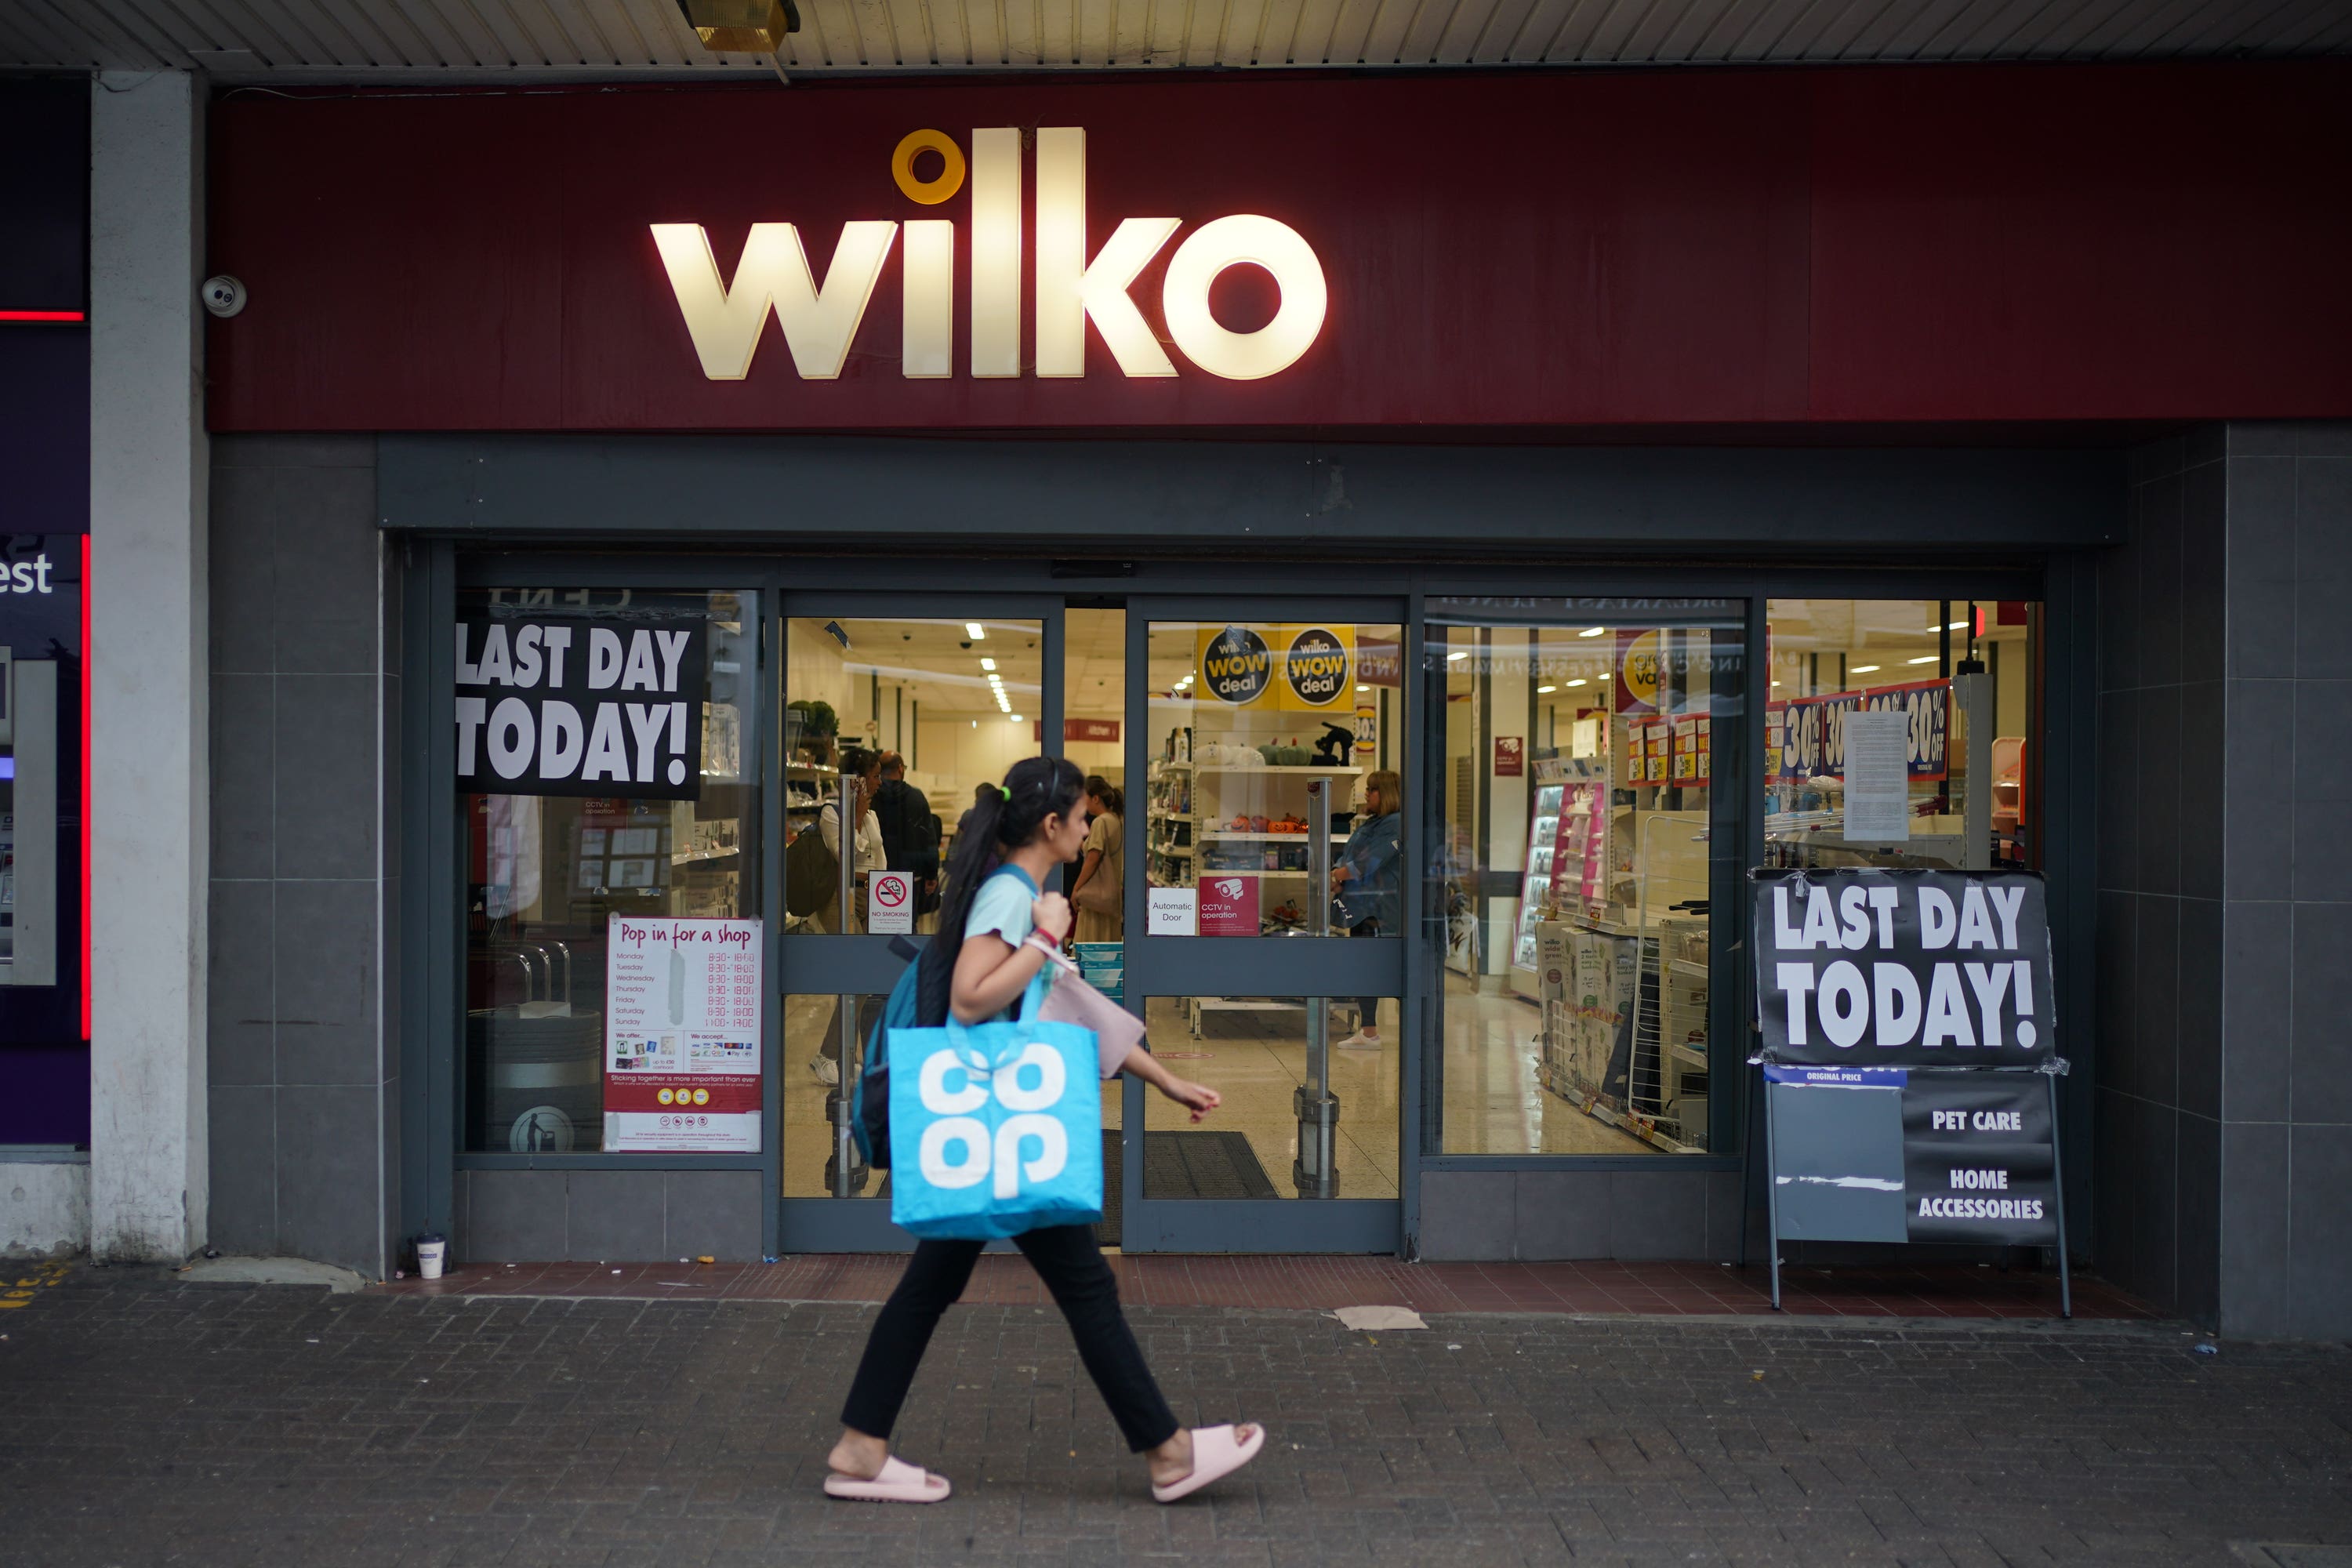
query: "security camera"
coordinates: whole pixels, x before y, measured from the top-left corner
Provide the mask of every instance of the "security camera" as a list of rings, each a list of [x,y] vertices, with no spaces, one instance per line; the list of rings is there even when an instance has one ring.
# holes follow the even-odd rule
[[[247,289],[237,278],[224,274],[207,278],[201,286],[200,296],[205,308],[215,317],[225,319],[235,317],[244,309],[247,300]]]

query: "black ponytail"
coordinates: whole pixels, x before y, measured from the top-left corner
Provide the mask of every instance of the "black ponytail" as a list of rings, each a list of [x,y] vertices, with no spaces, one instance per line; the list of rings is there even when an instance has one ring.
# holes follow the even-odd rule
[[[1099,774],[1087,775],[1086,782],[1087,793],[1104,803],[1108,815],[1124,817],[1125,808],[1123,791]]]
[[[953,968],[963,941],[964,927],[979,887],[1010,853],[1034,839],[1050,816],[1068,817],[1077,809],[1087,791],[1087,779],[1076,764],[1065,759],[1040,756],[1022,760],[1007,773],[1002,787],[982,785],[976,805],[965,819],[944,873],[945,888],[937,935],[926,945],[921,959],[918,1000],[919,1021],[933,1027],[945,1021]]]

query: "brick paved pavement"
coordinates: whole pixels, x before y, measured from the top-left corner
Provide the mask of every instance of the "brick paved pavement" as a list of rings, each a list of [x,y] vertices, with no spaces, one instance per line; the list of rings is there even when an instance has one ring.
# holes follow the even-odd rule
[[[187,1287],[112,1271],[79,1274],[0,1320],[0,1564],[356,1564],[706,1568],[749,1563],[2230,1563],[2230,1540],[2352,1541],[2352,1355],[2339,1350],[2230,1345],[2204,1359],[2176,1327],[1449,1315],[1423,1331],[1361,1335],[1309,1311],[1151,1307],[1134,1318],[1181,1415],[1266,1420],[1270,1451],[1238,1480],[1173,1510],[1153,1506],[1050,1310],[969,1306],[951,1312],[919,1380],[900,1441],[957,1480],[959,1497],[933,1510],[830,1503],[816,1490],[834,1415],[873,1308],[837,1303],[430,1298]]]
[[[1409,1263],[1394,1258],[1304,1256],[1111,1256],[1124,1300],[1137,1305],[1324,1309],[1371,1302],[1406,1305],[1424,1313],[1487,1311],[1717,1315],[1765,1313],[1769,1308],[1769,1271],[1760,1264],[1743,1268],[1706,1262]],[[424,1296],[459,1294],[658,1299],[688,1289],[731,1300],[877,1301],[886,1299],[905,1266],[905,1255],[793,1255],[772,1264],[486,1263],[459,1266],[436,1281],[410,1278],[378,1289]],[[1883,1265],[1873,1268],[1784,1268],[1784,1310],[1805,1316],[2052,1318],[2061,1313],[2056,1275],[1966,1266]],[[967,1304],[1045,1305],[1051,1299],[1023,1258],[1006,1254],[983,1256],[962,1299]],[[2148,1318],[2153,1311],[2102,1281],[2078,1274],[2074,1282],[2074,1310],[2084,1318]]]

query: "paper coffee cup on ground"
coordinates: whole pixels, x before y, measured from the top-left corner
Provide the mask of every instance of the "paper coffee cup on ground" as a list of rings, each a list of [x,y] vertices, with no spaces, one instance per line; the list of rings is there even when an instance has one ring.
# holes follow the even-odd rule
[[[426,1279],[437,1279],[443,1276],[446,1245],[445,1238],[437,1235],[429,1235],[417,1237],[416,1249],[420,1278]]]

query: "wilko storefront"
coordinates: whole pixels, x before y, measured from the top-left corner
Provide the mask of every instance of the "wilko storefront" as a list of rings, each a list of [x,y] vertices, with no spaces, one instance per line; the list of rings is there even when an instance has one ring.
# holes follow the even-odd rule
[[[206,336],[215,626],[277,626],[215,647],[219,729],[212,746],[215,996],[266,963],[278,991],[215,1026],[210,1226],[220,1246],[277,1251],[295,1171],[324,1184],[313,1234],[376,1268],[432,1230],[462,1259],[642,1258],[893,1248],[887,1175],[858,1158],[842,1095],[976,792],[1041,745],[1082,763],[1112,821],[1077,865],[1080,959],[1227,1103],[1198,1129],[1109,1084],[1103,1154],[1127,1250],[1736,1259],[1761,1223],[1748,875],[1869,867],[2040,880],[2069,1237],[2077,1256],[2159,1300],[2222,1302],[2225,1215],[2344,1215],[2304,1171],[2347,1169],[2305,1069],[2343,1046],[2295,1033],[2292,1098],[2224,1102],[2273,1082],[2240,943],[2294,978],[2326,879],[2300,859],[2328,799],[2263,682],[2322,679],[2350,496],[2337,471],[2352,392],[2339,169],[2352,75],[2319,61],[2236,65],[929,81],[222,94],[209,109],[207,266],[247,294]],[[2298,825],[2272,910],[2252,804],[2274,790]],[[2289,747],[2263,783],[2240,772],[2258,735]],[[275,779],[267,822],[230,805]]]

